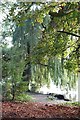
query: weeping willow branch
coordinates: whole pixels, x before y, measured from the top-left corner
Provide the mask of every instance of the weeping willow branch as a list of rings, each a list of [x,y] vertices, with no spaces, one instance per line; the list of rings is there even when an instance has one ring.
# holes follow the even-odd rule
[[[80,35],[79,35],[72,33],[64,31],[56,31],[58,32],[65,33],[69,35],[75,36],[76,37],[80,37]]]
[[[40,65],[41,65],[41,66],[53,68],[51,65],[45,64],[38,62],[36,63]]]
[[[35,2],[33,2],[27,7],[29,8],[25,9],[26,14],[27,13],[29,9],[30,9],[33,4],[35,4]]]

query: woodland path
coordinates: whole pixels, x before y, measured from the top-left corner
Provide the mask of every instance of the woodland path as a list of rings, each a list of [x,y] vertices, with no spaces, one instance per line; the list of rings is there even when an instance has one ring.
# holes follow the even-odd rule
[[[39,102],[43,103],[56,104],[64,103],[67,102],[63,100],[59,100],[55,98],[52,100],[48,99],[47,95],[48,96],[47,94],[35,93],[31,92],[27,92],[27,94],[31,96],[34,102]]]

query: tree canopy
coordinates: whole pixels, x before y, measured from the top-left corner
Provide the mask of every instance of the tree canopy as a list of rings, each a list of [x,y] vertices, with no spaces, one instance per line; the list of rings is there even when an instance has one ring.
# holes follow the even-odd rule
[[[17,82],[20,84],[20,81],[24,83],[23,81],[24,81],[28,82],[26,84],[27,86],[31,85],[34,90],[35,91],[41,87],[42,85],[47,84],[49,87],[50,79],[52,79],[56,85],[60,84],[61,86],[65,86],[68,82],[71,87],[74,87],[76,83],[77,78],[77,74],[79,70],[79,66],[80,62],[79,60],[80,54],[79,55],[80,49],[80,3],[78,2],[27,2],[18,2],[13,4],[5,3],[7,4],[2,4],[3,8],[8,7],[8,13],[6,13],[6,18],[4,21],[4,26],[8,27],[9,25],[11,29],[7,28],[7,32],[5,28],[2,35],[4,39],[8,36],[7,35],[12,37],[12,39],[13,47],[9,48],[5,53],[7,57],[5,60],[5,56],[3,53],[3,81],[5,77],[10,78],[12,79],[12,83],[10,79],[10,81],[13,87],[16,86]],[[6,68],[8,70],[5,70],[5,66]],[[11,89],[14,90],[14,88]]]

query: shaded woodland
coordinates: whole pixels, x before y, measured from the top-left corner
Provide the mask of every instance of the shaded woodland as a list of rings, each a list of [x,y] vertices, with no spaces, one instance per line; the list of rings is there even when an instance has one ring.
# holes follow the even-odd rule
[[[3,16],[2,21],[2,28],[0,31],[0,42],[2,49],[2,79],[0,82],[0,88],[2,92],[2,100],[5,101],[30,101],[31,97],[25,93],[28,91],[35,92],[39,92],[40,88],[45,85],[49,88],[50,84],[50,80],[54,81],[54,83],[57,87],[59,85],[61,89],[64,88],[64,90],[67,84],[70,91],[73,87],[74,90],[76,86],[76,83],[80,82],[80,77],[79,79],[80,73],[80,2],[50,2],[52,1],[46,2],[7,2],[3,1],[0,6],[1,12],[2,10],[1,15]],[[69,108],[70,116],[74,115],[78,116],[80,113],[78,114],[75,109],[77,109],[79,113],[79,107],[76,108]],[[7,103],[3,102],[3,108],[7,106],[11,109],[13,109],[9,106],[15,107],[16,103]],[[9,116],[5,108],[3,111],[3,115],[4,117]],[[45,114],[46,113],[47,113],[46,109],[48,110],[48,106],[45,108],[45,106],[40,109],[45,109]],[[65,112],[63,112],[63,109],[69,109],[67,108],[63,108],[62,106],[62,111],[64,115],[61,116],[65,117]],[[53,112],[52,113],[56,110],[53,109],[51,105],[49,109]],[[11,114],[14,117],[17,115],[13,115],[13,111]],[[18,108],[14,108],[14,113],[16,111],[15,110]],[[54,117],[54,115],[49,116],[51,115],[48,116],[50,117]],[[55,114],[58,115],[59,111]],[[30,117],[36,117],[34,115]],[[24,109],[24,104],[22,109]],[[44,117],[45,116],[43,114],[42,117]],[[56,109],[58,110],[58,108],[54,108]],[[25,114],[27,114],[26,111]],[[80,101],[79,99],[78,102]],[[40,116],[40,111],[39,114]]]

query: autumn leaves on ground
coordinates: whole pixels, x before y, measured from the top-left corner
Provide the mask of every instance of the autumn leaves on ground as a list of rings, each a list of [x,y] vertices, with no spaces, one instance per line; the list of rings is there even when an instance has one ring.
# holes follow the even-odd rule
[[[42,103],[36,102],[2,102],[2,118],[71,118],[71,120],[73,120],[75,118],[79,119],[80,113],[80,107],[78,106],[79,107],[75,106],[67,106],[59,105]]]

